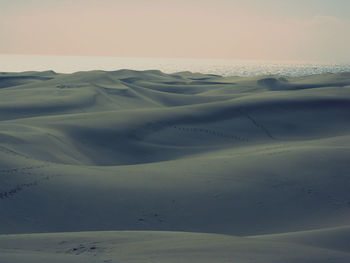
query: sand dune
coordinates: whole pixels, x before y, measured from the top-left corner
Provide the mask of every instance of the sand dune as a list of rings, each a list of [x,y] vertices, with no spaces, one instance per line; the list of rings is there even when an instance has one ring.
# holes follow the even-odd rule
[[[350,256],[349,246],[350,186],[350,73],[317,75],[300,78],[284,78],[279,76],[243,77],[225,77],[186,72],[167,74],[157,71],[139,71],[122,70],[113,72],[96,71],[59,74],[51,72],[0,73],[0,234],[0,262],[48,262],[94,262],[342,262],[349,262]]]
[[[8,263],[27,262],[35,262],[39,263],[48,262],[158,262],[233,262],[260,262],[267,263],[290,262],[348,262],[350,258],[349,253],[337,250],[308,245],[301,245],[297,243],[266,240],[258,238],[250,238],[213,234],[192,233],[180,232],[109,231],[107,232],[90,232],[22,235],[12,235],[0,237],[0,260]]]

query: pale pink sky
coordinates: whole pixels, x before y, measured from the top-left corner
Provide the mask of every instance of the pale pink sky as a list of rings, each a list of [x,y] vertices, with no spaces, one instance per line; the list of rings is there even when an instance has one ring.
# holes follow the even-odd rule
[[[11,54],[81,55],[143,57],[221,58],[232,59],[295,60],[307,60],[331,62],[350,62],[350,35],[350,22],[341,12],[335,9],[328,13],[326,7],[319,10],[302,3],[289,6],[281,5],[281,0],[266,0],[266,5],[261,5],[261,1],[223,0],[212,1],[206,0],[170,1],[151,0],[147,1],[137,0],[106,0],[66,1],[14,0],[12,5],[0,4],[4,5],[0,14],[0,54]],[[330,5],[336,1],[319,0],[318,4]],[[343,0],[337,0],[345,5],[344,8],[349,7]]]

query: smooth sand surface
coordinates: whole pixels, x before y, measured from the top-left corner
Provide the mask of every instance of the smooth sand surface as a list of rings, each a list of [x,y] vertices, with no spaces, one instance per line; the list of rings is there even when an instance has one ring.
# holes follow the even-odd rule
[[[226,262],[335,262],[350,262],[350,73],[316,75],[300,78],[286,78],[278,76],[244,77],[224,77],[186,72],[167,74],[157,71],[140,71],[121,70],[113,72],[96,71],[59,74],[51,71],[43,72],[0,73],[0,262]]]

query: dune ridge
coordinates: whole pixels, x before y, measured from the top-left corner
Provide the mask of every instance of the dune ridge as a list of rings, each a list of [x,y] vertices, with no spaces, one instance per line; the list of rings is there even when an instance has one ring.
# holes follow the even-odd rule
[[[143,71],[121,70],[108,72],[104,71],[77,72],[72,74],[61,74],[50,71],[0,74],[0,262],[72,262],[233,262],[349,262],[350,183],[350,73],[314,75],[309,77],[289,78],[279,76],[241,77],[226,77],[187,72],[168,74],[155,70]]]

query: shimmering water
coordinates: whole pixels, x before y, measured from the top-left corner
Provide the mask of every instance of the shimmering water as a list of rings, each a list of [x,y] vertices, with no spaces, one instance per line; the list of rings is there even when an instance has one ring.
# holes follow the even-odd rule
[[[44,71],[47,70],[53,70],[60,73],[70,73],[78,71],[97,70],[106,70],[111,71],[121,69],[146,70],[153,69],[157,69],[167,73],[171,73],[183,71],[187,71],[221,75],[226,76],[245,76],[268,75],[301,76],[331,72],[331,73],[346,72],[350,72],[350,64],[335,64],[302,62],[285,62],[263,61],[231,60],[184,59],[141,58],[96,57],[53,56],[33,56],[11,55],[0,55],[0,72]]]

